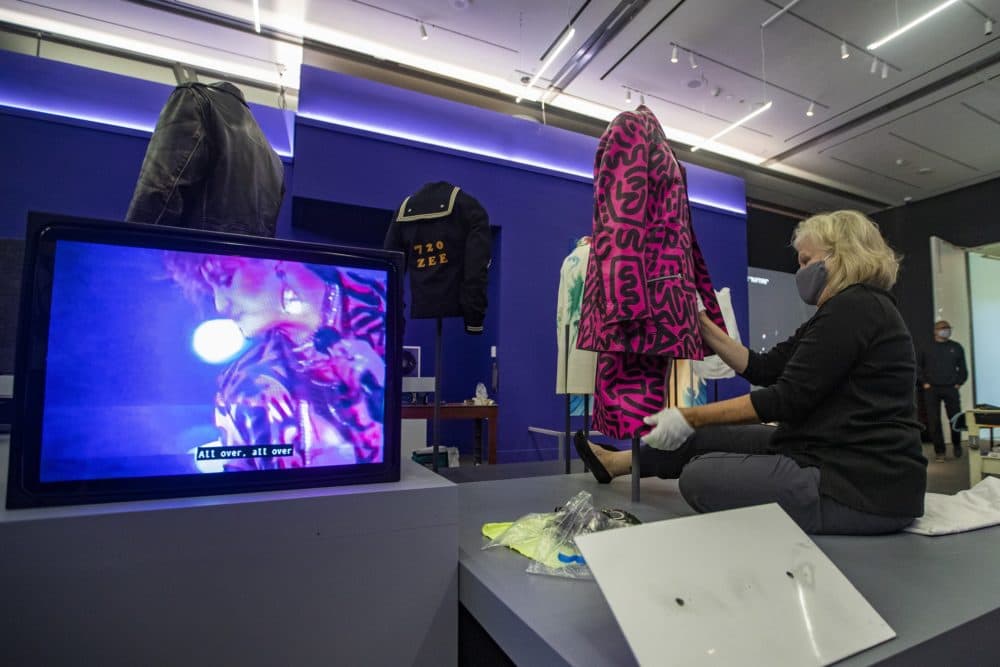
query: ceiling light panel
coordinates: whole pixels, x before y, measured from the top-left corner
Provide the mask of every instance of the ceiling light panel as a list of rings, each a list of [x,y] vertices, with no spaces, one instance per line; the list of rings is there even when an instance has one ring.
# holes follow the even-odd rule
[[[115,16],[116,24],[110,25],[98,11],[100,4],[83,5],[65,0],[50,0],[48,7],[25,4],[24,8],[0,7],[0,20],[79,41],[171,62],[181,62],[195,67],[273,86],[281,85],[296,91],[299,85],[299,71],[302,59],[301,46],[280,44],[254,34],[249,35],[185,17],[171,15],[139,5],[121,3]],[[240,2],[238,19],[251,23],[251,7],[249,2]],[[284,76],[279,76],[278,62],[284,65]],[[85,11],[93,11],[93,17],[86,15]]]

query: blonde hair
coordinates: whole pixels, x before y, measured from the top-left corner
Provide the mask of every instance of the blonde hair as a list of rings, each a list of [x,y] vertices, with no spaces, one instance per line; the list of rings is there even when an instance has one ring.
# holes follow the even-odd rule
[[[817,214],[799,223],[793,235],[792,245],[797,251],[802,240],[808,239],[828,255],[825,261],[828,277],[826,292],[827,299],[852,285],[861,283],[888,290],[893,287],[897,279],[901,259],[885,241],[877,225],[860,212],[851,210],[842,210],[829,213]]]

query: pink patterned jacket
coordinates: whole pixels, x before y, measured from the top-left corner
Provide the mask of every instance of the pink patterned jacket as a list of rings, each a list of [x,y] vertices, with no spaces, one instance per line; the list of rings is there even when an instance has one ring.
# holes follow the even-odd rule
[[[696,294],[700,294],[711,320],[726,329],[706,265],[691,224],[684,169],[676,159],[654,114],[645,106],[622,113],[615,118],[601,137],[595,161],[595,197],[592,250],[588,262],[577,347],[602,352],[623,352],[686,359],[702,359],[709,350],[700,337]]]

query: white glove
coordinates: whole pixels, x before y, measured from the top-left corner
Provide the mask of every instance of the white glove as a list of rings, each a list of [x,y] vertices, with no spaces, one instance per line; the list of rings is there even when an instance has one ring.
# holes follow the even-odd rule
[[[650,433],[642,438],[645,443],[654,448],[669,451],[677,449],[695,432],[677,408],[668,408],[647,417],[643,420],[645,424],[654,427]]]

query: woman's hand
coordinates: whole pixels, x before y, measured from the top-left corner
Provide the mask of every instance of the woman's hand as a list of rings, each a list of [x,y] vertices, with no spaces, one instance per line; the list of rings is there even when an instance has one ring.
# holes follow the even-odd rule
[[[668,408],[647,417],[643,420],[645,424],[654,427],[642,440],[648,445],[657,449],[670,451],[678,448],[695,432],[678,408]]]

